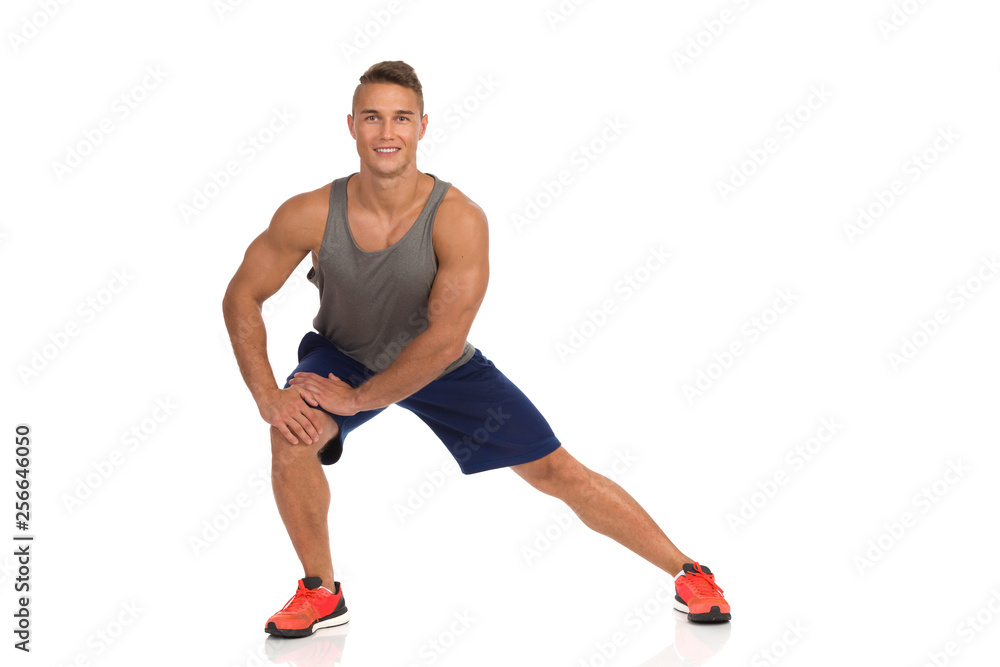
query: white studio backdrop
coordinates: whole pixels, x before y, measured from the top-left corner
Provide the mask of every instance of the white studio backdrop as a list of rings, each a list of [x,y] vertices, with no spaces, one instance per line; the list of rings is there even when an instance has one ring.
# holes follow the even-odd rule
[[[6,665],[481,665],[578,666],[930,664],[989,665],[1000,651],[1000,573],[996,519],[1000,237],[996,193],[1000,6],[989,2],[726,0],[672,3],[592,1],[477,3],[437,0],[343,3],[212,0],[159,3],[14,0],[3,10],[3,205],[0,217],[4,372],[0,582]],[[535,492],[509,470],[450,475],[446,448],[414,416],[395,406],[349,436],[342,461],[329,469],[334,565],[353,617],[346,629],[292,642],[265,640],[264,621],[286,601],[302,573],[273,502],[268,432],[240,376],[222,318],[221,297],[245,250],[283,200],[359,169],[346,121],[357,78],[374,62],[398,59],[413,65],[422,81],[430,123],[417,166],[454,184],[486,210],[491,230],[491,284],[469,339],[537,404],[571,454],[620,482],[684,551],[713,568],[733,607],[733,622],[723,627],[695,628],[670,608],[666,574],[572,518],[561,502]],[[319,302],[305,276],[308,259],[265,308],[270,362],[283,382]],[[30,528],[15,526],[15,428],[30,425]],[[30,654],[17,649],[19,544],[30,533]]]

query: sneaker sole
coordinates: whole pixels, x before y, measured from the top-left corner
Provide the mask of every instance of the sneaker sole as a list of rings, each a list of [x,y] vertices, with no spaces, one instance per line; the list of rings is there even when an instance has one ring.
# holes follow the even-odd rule
[[[679,596],[675,595],[674,609],[686,614],[689,621],[693,622],[708,623],[716,623],[729,622],[731,619],[731,613],[722,613],[718,606],[712,606],[709,612],[697,614],[691,613],[688,607]]]
[[[350,619],[349,611],[345,610],[342,614],[336,616],[332,616],[316,621],[308,628],[296,629],[288,628],[290,629],[277,628],[274,622],[268,622],[265,632],[275,636],[289,638],[296,638],[309,636],[317,630],[330,627],[334,627],[348,623]]]

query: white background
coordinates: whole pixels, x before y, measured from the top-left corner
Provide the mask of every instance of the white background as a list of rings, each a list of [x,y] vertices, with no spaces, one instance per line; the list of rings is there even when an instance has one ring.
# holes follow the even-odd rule
[[[2,505],[9,547],[1,549],[3,662],[42,665],[248,665],[276,663],[366,665],[671,665],[675,664],[786,665],[901,664],[981,665],[1000,651],[1000,580],[996,508],[999,286],[986,261],[997,258],[998,55],[996,2],[900,2],[584,2],[556,22],[557,2],[468,3],[436,0],[355,3],[246,1],[225,12],[220,3],[50,2],[15,0],[3,8],[3,206],[0,218],[0,268],[4,292]],[[416,67],[432,128],[446,136],[417,166],[454,184],[486,210],[491,226],[491,284],[469,339],[534,400],[569,451],[596,471],[630,460],[617,477],[685,552],[713,568],[734,609],[730,626],[696,629],[657,599],[664,573],[578,522],[559,528],[563,503],[534,491],[508,469],[434,480],[451,457],[415,416],[393,406],[349,437],[342,462],[331,468],[333,561],[353,617],[346,636],[329,630],[293,644],[265,640],[264,621],[290,597],[301,571],[270,495],[268,431],[239,375],[222,318],[221,297],[247,246],[285,199],[359,169],[345,121],[358,77],[372,63],[396,58]],[[32,426],[31,654],[14,650],[13,435],[20,422]],[[283,380],[319,303],[304,264],[267,308],[269,361]],[[190,220],[181,213],[232,159],[241,170]],[[243,142],[267,128],[276,108],[295,117],[250,159]],[[860,207],[877,209],[896,179],[902,191],[862,233],[848,234]],[[795,457],[827,419],[842,425],[807,461]],[[652,247],[672,255],[658,271],[642,270]],[[736,169],[751,175],[724,199],[720,189]],[[553,199],[544,190],[564,169],[573,180]],[[684,395],[701,371],[714,377],[699,396]],[[646,281],[628,297],[616,285],[628,275]],[[768,312],[781,290],[793,295],[791,308]],[[57,167],[73,150],[88,154],[68,172]],[[420,492],[428,496],[411,516],[397,513]],[[344,53],[366,27],[374,35],[354,53]],[[754,341],[748,333],[755,316],[771,322]],[[715,363],[735,341],[743,354]],[[89,147],[104,118],[111,131]],[[594,159],[581,161],[580,147],[593,144]],[[610,298],[614,313],[590,317]],[[913,157],[934,161],[913,172]],[[136,107],[121,115],[123,93]]]

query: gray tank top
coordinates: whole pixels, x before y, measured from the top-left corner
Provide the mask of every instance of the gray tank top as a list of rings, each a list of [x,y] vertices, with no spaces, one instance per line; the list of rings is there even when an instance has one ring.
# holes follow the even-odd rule
[[[437,270],[437,262],[432,243],[432,228],[437,209],[451,184],[440,180],[432,174],[435,184],[428,200],[414,224],[400,240],[390,247],[376,251],[364,251],[358,247],[350,231],[347,218],[347,180],[354,174],[332,181],[328,218],[318,258],[318,269],[311,268],[306,277],[319,288],[320,308],[313,322],[315,329],[348,356],[377,373],[385,370],[406,346],[428,326],[428,298]],[[441,377],[466,363],[475,353],[475,347],[466,340],[463,353],[442,372]]]

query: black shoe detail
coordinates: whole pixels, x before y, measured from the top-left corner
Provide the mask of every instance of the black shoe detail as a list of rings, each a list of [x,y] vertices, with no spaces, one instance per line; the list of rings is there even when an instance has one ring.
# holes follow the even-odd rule
[[[306,577],[302,579],[303,584],[306,589],[313,590],[319,588],[322,584],[322,579],[319,577]]]
[[[719,606],[712,606],[710,612],[698,614],[688,613],[688,620],[694,622],[714,623],[723,622],[729,622],[731,619],[731,613],[721,613]]]
[[[324,621],[341,616],[347,612],[348,610],[342,598],[335,610],[330,614],[317,620],[318,623]]]
[[[675,599],[676,601],[681,603],[687,605],[686,601],[683,600],[680,596],[675,594]]]
[[[265,630],[268,633],[275,636],[290,638],[295,638],[308,636],[313,633],[313,623],[308,628],[298,629],[281,629],[277,628],[274,622],[269,622]]]
[[[694,573],[696,572],[693,563],[684,563],[682,568],[685,573],[689,572]],[[701,571],[708,575],[712,574],[710,568],[704,565],[700,565]]]

